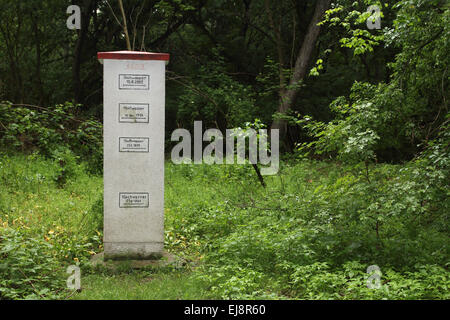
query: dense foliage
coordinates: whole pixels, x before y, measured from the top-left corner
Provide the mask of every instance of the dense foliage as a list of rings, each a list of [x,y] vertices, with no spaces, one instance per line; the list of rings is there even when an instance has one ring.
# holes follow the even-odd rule
[[[449,299],[450,117],[448,108],[449,26],[449,4],[441,0],[338,1],[172,0],[124,0],[133,50],[166,51],[172,55],[167,71],[166,144],[170,149],[170,133],[177,127],[191,129],[195,120],[203,120],[204,127],[229,128],[255,125],[280,129],[284,155],[278,175],[265,177],[261,186],[252,166],[166,164],[165,246],[188,262],[184,267],[139,273],[152,276],[170,276],[173,293],[180,284],[192,298],[257,299]],[[60,1],[0,1],[0,261],[0,299],[89,297],[90,292],[72,293],[65,290],[65,266],[78,263],[91,281],[88,285],[103,289],[108,279],[137,273],[125,267],[115,272],[90,268],[89,257],[102,251],[102,71],[95,52],[124,49],[126,41],[120,21],[118,2],[98,0],[72,1],[82,7],[82,29],[75,31],[66,29],[66,4]],[[366,21],[372,14],[365,10],[372,4],[381,8],[381,29],[367,29]],[[369,265],[381,268],[381,288],[367,288]]]
[[[368,183],[366,175],[355,172],[353,166],[309,160],[284,160],[280,175],[266,178],[267,188],[260,188],[251,166],[177,165],[166,163],[165,247],[185,259],[188,264],[181,269],[168,269],[163,272],[168,276],[189,273],[191,278],[182,291],[192,286],[196,289],[191,298],[346,299],[448,299],[449,276],[448,271],[448,219],[449,205],[444,171],[436,172],[425,169],[435,161],[441,162],[443,157],[437,147],[430,149],[430,155],[407,165],[378,165],[370,168]],[[89,256],[101,252],[102,178],[88,175],[84,166],[60,189],[54,178],[59,174],[57,161],[35,156],[2,156],[0,160],[2,186],[0,190],[1,230],[0,247],[2,258],[2,298],[37,298],[66,297],[72,294],[65,288],[65,266],[80,263],[83,269],[82,288],[88,287],[99,278],[97,298],[106,298],[101,291],[112,278],[135,273],[127,267],[114,272],[89,268]],[[376,264],[381,270],[381,289],[369,289],[367,268]],[[159,271],[151,270],[142,271],[157,279]],[[45,271],[50,269],[61,272],[49,274]],[[80,294],[89,296],[90,291],[86,289]]]

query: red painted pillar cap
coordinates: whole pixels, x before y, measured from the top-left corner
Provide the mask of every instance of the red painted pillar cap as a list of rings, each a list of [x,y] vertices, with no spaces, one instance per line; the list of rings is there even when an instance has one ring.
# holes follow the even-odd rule
[[[170,54],[166,53],[154,53],[150,52],[132,51],[111,51],[109,52],[97,52],[97,56],[99,60],[109,59],[122,60],[156,60],[169,61]]]

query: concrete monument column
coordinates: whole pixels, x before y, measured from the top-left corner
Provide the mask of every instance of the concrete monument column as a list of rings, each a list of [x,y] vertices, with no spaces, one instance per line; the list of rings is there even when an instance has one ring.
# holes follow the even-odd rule
[[[116,52],[98,52],[98,58],[104,67],[104,103],[103,107],[104,125],[104,241],[105,259],[150,259],[162,256],[164,240],[164,152],[165,66],[169,60],[169,54],[128,51],[118,51]]]

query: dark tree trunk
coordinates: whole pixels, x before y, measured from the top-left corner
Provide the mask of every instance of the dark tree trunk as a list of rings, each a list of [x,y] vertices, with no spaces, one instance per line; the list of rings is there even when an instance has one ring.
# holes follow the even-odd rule
[[[280,102],[277,112],[284,114],[289,110],[295,101],[299,90],[297,86],[301,80],[303,80],[308,70],[308,66],[318,37],[320,32],[320,26],[317,25],[321,20],[324,13],[328,8],[330,4],[331,0],[317,0],[315,10],[298,54],[296,60],[293,72],[289,82],[289,85],[287,89],[281,87],[280,94]],[[280,138],[282,141],[286,138],[287,128],[287,121],[280,119],[276,119],[272,124],[272,129],[280,129]]]
[[[36,57],[35,79],[37,89],[38,97],[38,105],[43,105],[45,101],[44,89],[43,86],[41,74],[41,67],[42,63],[41,54],[41,45],[38,22],[36,17],[32,16],[34,37],[35,37]]]
[[[81,77],[80,72],[81,71],[82,57],[84,46],[88,33],[88,29],[90,22],[91,17],[96,6],[96,0],[86,0],[83,2],[83,6],[81,10],[81,28],[78,32],[78,38],[75,47],[74,57],[72,69],[72,74],[73,90],[75,103],[83,103],[83,89]]]

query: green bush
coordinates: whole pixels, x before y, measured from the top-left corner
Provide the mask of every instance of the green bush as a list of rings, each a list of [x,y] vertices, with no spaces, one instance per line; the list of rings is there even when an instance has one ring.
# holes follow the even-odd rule
[[[364,164],[348,165],[305,160],[284,162],[279,176],[267,177],[267,189],[262,188],[249,178],[232,179],[236,173],[244,176],[244,167],[220,166],[169,165],[166,171],[169,181],[167,200],[166,246],[172,250],[180,250],[185,253],[199,250],[203,267],[196,270],[198,278],[203,281],[215,297],[229,299],[289,299],[442,299],[447,296],[448,276],[448,201],[445,197],[448,187],[444,172],[440,178],[432,175],[433,171],[424,169],[429,163],[428,157],[402,165],[369,165],[368,170]],[[375,264],[381,267],[383,288],[379,290],[366,288],[367,267]],[[435,142],[432,159],[443,159],[442,148]],[[180,191],[190,195],[187,199],[179,198]],[[430,278],[424,279],[424,270],[430,270]]]
[[[206,126],[214,126],[222,129],[240,126],[243,126],[245,122],[258,116],[255,106],[255,96],[252,92],[251,88],[237,81],[227,74],[224,59],[220,57],[216,50],[213,50],[217,58],[218,62],[210,61],[204,66],[200,66],[195,78],[187,84],[185,84],[185,90],[179,97],[179,106],[177,114],[178,123],[187,128],[191,127],[195,120],[202,120]]]
[[[0,145],[5,149],[10,151],[14,150],[26,152],[30,152],[37,151],[46,156],[51,158],[66,157],[70,157],[66,149],[68,148],[83,159],[89,162],[88,171],[94,173],[102,173],[103,155],[102,130],[102,124],[92,119],[79,119],[75,116],[78,106],[68,102],[54,106],[53,108],[43,108],[35,109],[21,105],[14,105],[8,102],[1,102],[0,107]]]
[[[53,247],[46,241],[30,237],[21,231],[8,228],[0,228],[0,299],[51,299],[60,298],[64,291],[65,285],[65,281],[64,270],[53,254]]]
[[[79,157],[75,156],[71,150],[67,148],[63,147],[59,147],[51,152],[51,157],[57,164],[58,168],[58,172],[55,178],[55,181],[60,188],[64,187],[64,186],[68,180],[73,178],[79,173],[81,169],[77,162]]]

